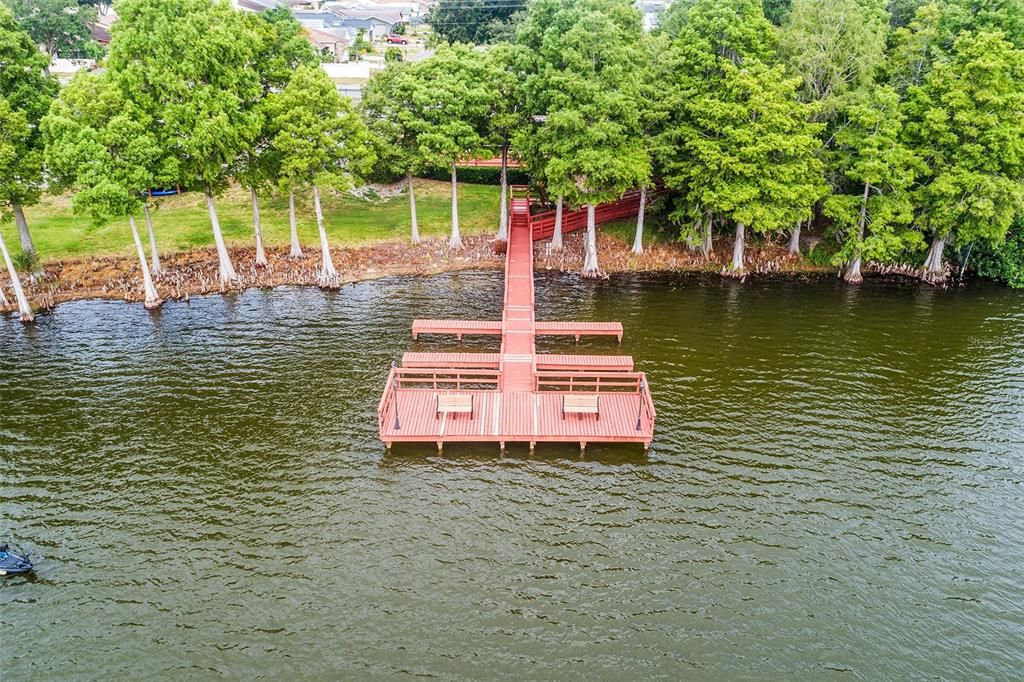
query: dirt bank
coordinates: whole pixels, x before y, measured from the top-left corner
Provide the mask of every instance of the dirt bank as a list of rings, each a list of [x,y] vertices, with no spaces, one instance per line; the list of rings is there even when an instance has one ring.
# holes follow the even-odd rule
[[[240,279],[229,287],[219,284],[216,251],[211,248],[162,255],[163,274],[155,279],[158,291],[165,300],[185,299],[193,295],[286,285],[317,286],[320,251],[307,248],[302,259],[287,258],[288,247],[268,248],[269,268],[256,268],[253,248],[231,248],[230,254]],[[468,269],[502,268],[504,257],[496,252],[495,242],[486,236],[464,238],[464,249],[452,252],[444,239],[428,239],[416,247],[401,241],[384,241],[367,245],[332,248],[332,256],[340,277],[339,284],[394,275],[424,275]],[[70,259],[45,263],[33,281],[22,280],[34,309],[44,311],[64,302],[85,299],[116,299],[134,302],[143,301],[141,271],[137,259],[123,256]],[[715,243],[715,255],[708,260],[677,243],[654,243],[641,255],[631,254],[628,245],[616,236],[602,235],[599,239],[599,263],[607,274],[639,272],[722,272],[731,258],[731,241],[724,239]],[[746,259],[749,276],[836,272],[788,255],[780,244],[749,245]],[[583,233],[568,234],[562,251],[551,253],[547,241],[536,244],[537,269],[579,271],[583,260]],[[9,278],[1,273],[0,286],[10,293]],[[15,302],[11,300],[6,312],[16,312]]]

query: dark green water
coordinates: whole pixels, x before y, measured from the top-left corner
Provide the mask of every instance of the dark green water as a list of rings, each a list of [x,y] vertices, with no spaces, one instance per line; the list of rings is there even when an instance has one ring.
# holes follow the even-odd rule
[[[400,676],[531,679],[752,678],[1018,678],[1024,659],[1024,294],[980,286],[954,292],[895,286],[620,279],[598,284],[546,276],[538,279],[539,315],[550,318],[623,320],[626,350],[649,375],[660,415],[650,456],[633,449],[543,450],[498,459],[496,449],[400,450],[387,457],[375,438],[377,401],[390,361],[411,348],[409,322],[416,316],[498,316],[500,272],[366,282],[331,293],[291,288],[173,303],[151,318],[140,306],[98,301],[65,305],[30,328],[0,317],[0,535],[42,555],[36,576],[0,581],[2,679],[385,678]],[[582,344],[590,352],[613,352],[606,339]]]

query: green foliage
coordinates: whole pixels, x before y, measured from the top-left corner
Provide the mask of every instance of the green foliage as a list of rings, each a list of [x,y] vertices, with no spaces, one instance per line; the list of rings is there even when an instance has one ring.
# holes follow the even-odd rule
[[[48,109],[57,89],[56,81],[48,77],[45,72],[49,59],[38,50],[29,35],[20,29],[11,12],[6,6],[0,5],[0,70],[0,125],[3,151],[0,155],[0,218],[4,217],[13,202],[28,206],[38,200],[43,181],[43,141],[38,129],[39,122]]]
[[[977,275],[1002,282],[1012,287],[1024,289],[1024,225],[1018,220],[1003,243],[997,246],[983,243],[976,245],[969,264]]]
[[[374,48],[371,42],[366,39],[366,30],[361,28],[357,32],[357,34],[352,46],[349,51],[350,57],[353,61],[358,61],[363,54],[370,54],[374,52]]]
[[[505,33],[503,25],[509,23],[516,12],[521,9],[525,3],[512,1],[498,2],[491,0],[439,0],[431,9],[426,21],[432,28],[436,35],[449,44],[460,43],[482,44],[492,42],[496,35]]]
[[[763,9],[765,17],[774,25],[779,26],[783,25],[791,10],[792,0],[763,0]]]
[[[935,2],[930,2],[919,7],[908,24],[895,30],[890,39],[892,46],[886,62],[883,66],[883,79],[889,82],[902,94],[908,87],[920,85],[928,75],[934,62],[942,53],[941,31],[939,25],[942,13],[940,5]]]
[[[682,30],[686,22],[687,14],[694,4],[696,0],[672,0],[660,15],[658,22],[658,32],[664,34],[671,38],[677,37]]]
[[[998,33],[963,34],[955,43],[952,57],[937,61],[921,85],[908,87],[904,107],[908,144],[927,165],[914,196],[920,225],[941,237],[955,231],[962,244],[980,240],[1001,241],[1024,201],[1024,121],[1024,53],[1016,49]]]
[[[118,5],[119,21],[113,26],[108,65],[127,100],[158,127],[157,134],[165,154],[179,160],[179,184],[219,189],[226,185],[232,165],[242,150],[252,147],[260,132],[261,118],[256,103],[264,92],[256,65],[264,43],[255,23],[225,3],[206,0],[122,0]]]
[[[42,168],[42,150],[31,144],[34,129],[30,125],[24,112],[12,108],[5,98],[0,95],[0,218],[7,218],[12,204],[31,204],[38,200],[43,177]]]
[[[94,45],[88,25],[96,20],[97,14],[95,8],[74,0],[2,0],[9,6],[25,31],[31,36],[35,44],[41,45],[49,56],[59,54],[66,58],[87,56],[90,44]]]
[[[825,267],[830,266],[842,261],[837,259],[836,252],[832,246],[824,241],[820,241],[816,243],[805,253],[804,258],[813,265],[820,267]]]
[[[421,99],[422,81],[417,77],[414,65],[402,63],[392,65],[374,75],[364,88],[362,100],[360,106],[365,121],[370,131],[377,161],[373,174],[378,179],[391,180],[414,173],[423,166],[417,137],[425,125],[417,101]]]
[[[42,125],[47,144],[47,165],[54,179],[61,185],[75,190],[74,205],[76,212],[89,214],[98,220],[115,216],[134,215],[141,207],[141,194],[160,177],[174,177],[174,167],[160,169],[162,163],[173,166],[174,161],[163,154],[151,120],[130,101],[125,99],[109,72],[82,72],[62,91]]]
[[[303,34],[303,28],[287,7],[281,7],[265,11],[259,15],[253,14],[243,15],[253,31],[259,34],[260,41],[256,56],[256,69],[265,94],[282,89],[286,86],[293,72],[301,65],[316,65],[321,61],[312,46]]]
[[[802,98],[820,103],[818,114],[822,120],[831,119],[842,106],[844,98],[850,93],[869,87],[883,58],[886,45],[888,15],[883,0],[795,0],[781,33],[780,48],[785,60],[803,79]]]
[[[886,7],[890,15],[890,23],[893,28],[905,27],[912,21],[917,10],[921,5],[926,4],[927,0],[889,0]]]
[[[828,155],[837,175],[837,191],[824,202],[823,213],[832,220],[832,232],[843,248],[834,256],[834,265],[848,261],[858,254],[869,260],[884,262],[898,259],[902,254],[919,250],[924,245],[921,233],[911,227],[913,220],[912,188],[916,175],[925,169],[917,157],[902,143],[903,117],[899,110],[900,100],[898,93],[891,87],[880,86],[865,94],[865,99],[847,108],[845,119],[835,135],[835,150]]]
[[[494,167],[458,166],[458,178],[460,183],[480,185],[490,185],[495,186],[500,185],[500,167]],[[507,172],[508,184],[513,185],[531,185],[531,177],[527,169],[515,168],[509,168]],[[419,177],[437,180],[450,180],[450,167],[429,167],[418,173]]]
[[[36,251],[29,251],[23,250],[16,254],[12,254],[12,262],[17,270],[24,273],[32,273],[37,271],[38,267],[38,257]]]
[[[385,62],[392,63],[404,61],[404,57],[401,49],[396,47],[389,47],[385,52],[384,58]]]
[[[487,117],[492,112],[495,95],[492,84],[488,79],[488,65],[484,55],[465,43],[449,46],[441,46],[432,57],[415,65],[413,75],[419,82],[415,92],[415,124],[420,159],[435,165],[450,164],[461,157],[476,156],[487,151]]]
[[[352,108],[349,100],[341,97],[325,72],[320,67],[303,65],[296,70],[285,89],[268,100],[267,113],[272,132],[271,145],[280,157],[280,182],[285,190],[312,185],[345,189],[370,171],[374,162],[374,154],[366,126]]]
[[[261,96],[248,102],[247,107],[257,120],[259,127],[253,143],[240,149],[231,167],[233,177],[246,186],[260,190],[276,183],[280,174],[280,155],[270,142],[272,134],[267,107],[273,93],[279,92],[286,87],[293,74],[301,66],[318,67],[319,57],[302,34],[302,28],[287,8],[277,8],[258,15],[253,14],[243,15],[260,38],[255,65],[262,92]]]
[[[484,77],[490,82],[490,110],[486,115],[486,132],[489,144],[495,149],[499,150],[511,145],[513,138],[522,130],[526,129],[529,120],[526,107],[523,100],[522,85],[516,67],[516,49],[508,43],[494,46],[485,53],[484,62],[486,73]]]
[[[821,162],[816,156],[821,125],[809,123],[811,108],[795,97],[801,79],[785,77],[781,67],[768,66],[773,46],[773,31],[756,2],[699,0],[687,14],[687,20],[659,68],[656,81],[662,85],[659,106],[661,121],[655,147],[666,186],[684,195],[683,209],[676,208],[674,219],[688,226],[707,211],[764,232],[785,229],[808,216],[815,201],[825,193]]]
[[[946,48],[950,48],[957,37],[967,32],[1001,32],[1003,37],[1019,49],[1024,49],[1024,0],[944,0],[940,29]]]
[[[526,76],[523,84],[528,116],[537,124],[521,132],[516,140],[535,177],[544,181],[550,194],[564,196],[571,205],[598,203],[619,197],[626,190],[648,182],[651,174],[650,157],[642,133],[641,109],[638,101],[641,90],[636,74],[641,71],[644,53],[640,45],[641,29],[639,12],[629,0],[537,0],[531,3],[518,35],[517,65]]]

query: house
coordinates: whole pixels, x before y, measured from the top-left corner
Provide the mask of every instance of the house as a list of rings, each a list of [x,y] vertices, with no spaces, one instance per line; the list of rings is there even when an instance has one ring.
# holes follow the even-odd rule
[[[324,3],[321,8],[339,12],[365,12],[386,16],[396,12],[401,14],[402,21],[416,23],[425,14],[424,3],[417,0],[338,0]]]
[[[258,13],[282,7],[294,7],[298,5],[308,4],[303,0],[232,0],[232,5],[238,9]]]
[[[284,3],[273,0],[233,0],[232,5],[236,8],[242,10],[258,13],[284,6]]]
[[[110,28],[99,23],[90,23],[88,26],[91,36],[96,42],[104,46],[109,45],[111,39]]]
[[[323,11],[295,10],[292,14],[300,24],[306,27],[310,27],[325,30],[332,30],[343,29],[342,18],[333,12]]]
[[[363,30],[367,39],[372,42],[383,38],[386,34],[391,33],[398,24],[405,23],[406,19],[400,11],[353,10],[334,8],[329,11],[341,19],[341,26],[352,29],[356,31]]]
[[[304,34],[317,52],[330,58],[330,63],[338,63],[347,62],[349,57],[349,48],[353,45],[354,41],[350,35],[334,30],[319,29],[309,26],[304,26]]]

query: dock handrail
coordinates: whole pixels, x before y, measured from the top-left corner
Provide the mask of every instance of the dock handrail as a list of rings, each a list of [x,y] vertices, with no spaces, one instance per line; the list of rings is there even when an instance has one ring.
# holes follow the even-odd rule
[[[606,371],[580,370],[551,370],[537,369],[536,374],[537,391],[564,391],[573,392],[577,391],[600,392],[641,392],[641,387],[646,388],[646,378],[643,372]]]
[[[378,408],[378,427],[382,429],[386,419],[390,417],[395,401],[395,392],[394,379],[397,368],[393,364],[387,378],[385,386]]]
[[[497,390],[502,371],[493,369],[433,368],[410,368],[400,367],[393,369],[389,382],[393,381],[396,388],[403,390]]]

